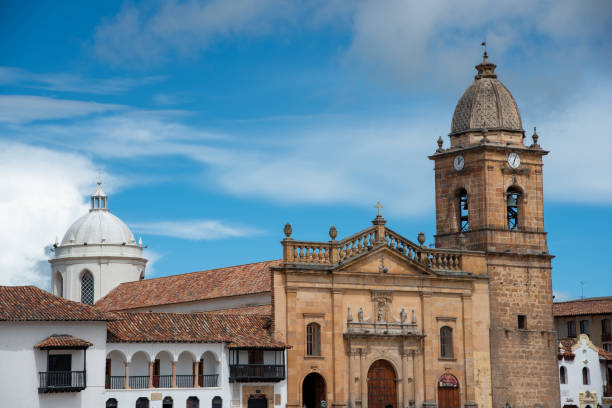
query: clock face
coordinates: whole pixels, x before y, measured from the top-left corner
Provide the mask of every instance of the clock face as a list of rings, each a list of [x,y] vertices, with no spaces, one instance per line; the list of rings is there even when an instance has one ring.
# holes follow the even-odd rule
[[[514,152],[513,152],[509,154],[507,160],[510,167],[514,169],[518,168],[520,164],[520,158],[518,154]]]
[[[458,171],[462,170],[464,167],[465,162],[463,156],[459,155],[455,157],[453,164],[454,164],[454,168]]]

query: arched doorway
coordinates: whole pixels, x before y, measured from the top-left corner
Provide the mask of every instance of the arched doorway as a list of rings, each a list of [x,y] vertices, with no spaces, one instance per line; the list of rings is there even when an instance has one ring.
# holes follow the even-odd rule
[[[459,382],[454,375],[448,374],[443,374],[438,381],[438,408],[460,408]]]
[[[368,408],[397,408],[397,395],[396,374],[392,365],[387,360],[377,360],[370,366],[367,377],[368,391]]]
[[[265,395],[266,394],[251,394],[248,400],[248,408],[267,408],[268,404],[268,401]]]
[[[304,378],[302,390],[303,407],[308,408],[323,408],[321,402],[326,399],[326,386],[324,378],[319,373],[310,373]]]

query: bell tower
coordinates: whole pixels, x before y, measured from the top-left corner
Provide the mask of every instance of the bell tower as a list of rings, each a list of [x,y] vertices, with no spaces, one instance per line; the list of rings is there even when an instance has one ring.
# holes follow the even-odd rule
[[[490,298],[492,395],[494,408],[512,407],[559,406],[559,390],[557,378],[556,345],[552,313],[551,256],[548,252],[546,234],[544,229],[542,159],[548,152],[540,147],[535,127],[531,143],[527,146],[518,107],[511,93],[498,79],[495,71],[496,65],[490,62],[485,50],[482,62],[476,66],[477,74],[457,103],[451,124],[450,147],[444,149],[442,137],[438,141],[438,149],[430,158],[435,164],[436,220],[436,247],[480,251],[486,253]]]

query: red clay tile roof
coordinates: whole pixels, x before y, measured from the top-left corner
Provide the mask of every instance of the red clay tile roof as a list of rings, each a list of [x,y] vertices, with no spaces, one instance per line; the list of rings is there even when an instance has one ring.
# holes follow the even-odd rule
[[[266,315],[270,316],[272,312],[270,303],[266,305],[248,306],[238,308],[234,308],[222,309],[209,311],[206,313],[223,314],[249,314]]]
[[[71,335],[63,334],[55,334],[48,337],[44,340],[36,345],[35,348],[46,349],[78,348],[85,348],[89,347],[93,345],[91,342],[77,338]]]
[[[563,302],[557,302],[553,303],[553,315],[557,317],[564,316],[595,315],[593,314],[612,314],[612,296],[607,297],[595,297]]]
[[[146,279],[133,282],[123,283],[97,302],[96,305],[100,310],[113,311],[129,310],[169,304],[183,303],[215,298],[269,292],[271,288],[271,280],[270,267],[281,266],[281,260],[274,260],[197,272],[152,279]]]
[[[0,286],[0,321],[105,321],[114,318],[112,314],[102,312],[95,307],[61,298],[33,286]]]
[[[600,348],[598,352],[599,355],[605,359],[609,361],[612,361],[612,352],[608,352]]]
[[[107,342],[111,343],[120,342],[134,343],[173,342],[179,343],[188,342],[198,343],[217,342],[227,343],[229,348],[240,348],[244,347],[259,348],[286,348],[285,344],[274,339],[268,331],[270,320],[269,316],[251,315],[227,315],[215,313],[174,313],[141,312],[137,313],[117,313],[118,319],[107,324]]]

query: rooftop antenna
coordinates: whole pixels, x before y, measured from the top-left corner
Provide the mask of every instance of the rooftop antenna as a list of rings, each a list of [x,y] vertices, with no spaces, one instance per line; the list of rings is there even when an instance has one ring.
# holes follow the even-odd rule
[[[584,299],[584,283],[585,283],[584,281],[580,281],[579,283],[581,286],[581,299]]]

